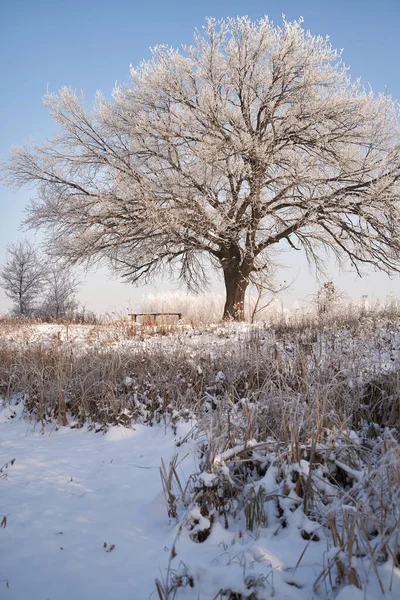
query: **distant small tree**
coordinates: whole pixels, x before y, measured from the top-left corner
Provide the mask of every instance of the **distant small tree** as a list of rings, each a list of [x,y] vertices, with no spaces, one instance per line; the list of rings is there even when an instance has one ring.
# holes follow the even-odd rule
[[[6,262],[0,272],[0,285],[4,290],[6,295],[13,303],[13,313],[18,316],[23,316],[27,317],[32,316],[39,300],[43,287],[43,269],[38,252],[34,246],[27,240],[23,240],[7,246],[7,257]]]
[[[79,286],[79,282],[72,272],[70,268],[67,268],[63,265],[48,266],[44,269],[43,284],[43,292],[41,304],[38,310],[39,316],[54,319],[71,318],[78,307],[78,302],[76,298],[77,290]]]

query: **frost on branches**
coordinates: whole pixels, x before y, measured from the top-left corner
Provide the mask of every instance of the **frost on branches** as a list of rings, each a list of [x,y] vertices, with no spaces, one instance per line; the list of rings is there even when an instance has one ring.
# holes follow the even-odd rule
[[[163,46],[154,47],[151,59],[132,69],[130,83],[116,88],[109,103],[98,93],[93,111],[85,111],[82,99],[68,87],[44,97],[51,114],[61,127],[58,135],[47,143],[14,150],[6,167],[6,177],[12,185],[37,184],[37,199],[31,204],[29,224],[45,228],[50,251],[74,262],[104,259],[129,282],[152,277],[165,268],[177,269],[183,281],[195,288],[206,283],[212,266],[222,270],[226,288],[225,318],[242,319],[245,294],[252,272],[270,274],[274,271],[273,250],[287,246],[305,251],[309,260],[318,266],[321,249],[331,249],[339,260],[346,259],[358,270],[364,263],[386,271],[399,269],[399,110],[387,95],[375,96],[351,80],[338,54],[326,39],[304,31],[301,20],[274,27],[266,17],[255,23],[246,18],[208,20],[202,33],[195,32],[193,45],[178,50]]]

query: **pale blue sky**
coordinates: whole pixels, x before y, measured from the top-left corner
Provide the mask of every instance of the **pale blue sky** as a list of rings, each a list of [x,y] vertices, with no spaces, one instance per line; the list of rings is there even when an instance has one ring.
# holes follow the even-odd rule
[[[304,16],[304,27],[315,33],[330,36],[333,46],[344,49],[344,61],[350,66],[352,77],[359,77],[376,92],[385,91],[400,100],[399,64],[400,60],[400,0],[246,0],[182,1],[108,0],[0,0],[0,55],[2,59],[0,74],[0,159],[11,146],[25,144],[32,138],[39,141],[52,134],[54,127],[41,99],[46,90],[57,91],[63,84],[84,91],[89,106],[97,88],[109,95],[115,83],[127,81],[129,64],[136,64],[149,55],[149,47],[161,43],[177,46],[191,41],[194,28],[201,27],[206,16],[224,17],[248,14],[252,19],[267,15],[279,24],[283,12],[289,20]],[[145,290],[137,290],[110,280],[101,272],[89,279],[81,294],[88,308],[104,311],[136,304]],[[16,193],[0,185],[0,265],[5,261],[5,245],[25,235],[19,229],[25,207],[35,190],[23,190]],[[397,275],[392,281],[383,276],[372,275],[361,281],[349,274],[340,274],[334,269],[332,275],[340,288],[348,290],[350,296],[358,297],[364,294],[383,298],[390,290],[400,297],[400,280]],[[316,291],[317,285],[307,271],[306,264],[288,254],[284,260],[294,262],[294,271],[283,273],[285,279],[298,275],[289,303],[297,297],[304,298]],[[10,306],[0,292],[0,313]]]

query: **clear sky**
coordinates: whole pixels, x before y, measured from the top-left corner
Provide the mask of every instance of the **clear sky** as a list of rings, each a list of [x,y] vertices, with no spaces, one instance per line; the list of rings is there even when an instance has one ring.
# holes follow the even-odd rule
[[[266,14],[279,25],[282,13],[290,20],[303,16],[305,28],[316,34],[329,35],[334,48],[344,48],[343,59],[350,67],[352,77],[360,77],[364,84],[370,84],[375,92],[385,91],[400,100],[399,64],[400,60],[400,0],[213,0],[40,0],[0,0],[0,159],[11,146],[28,143],[30,139],[41,140],[53,134],[54,126],[41,100],[47,89],[56,92],[63,84],[85,92],[88,107],[97,88],[109,97],[114,85],[128,80],[129,64],[137,64],[149,55],[149,47],[162,43],[177,46],[191,41],[194,28],[201,27],[206,16],[222,17],[246,14],[255,20]],[[136,289],[108,279],[103,271],[89,278],[81,293],[82,301],[90,308],[100,311],[125,308],[130,302],[133,307],[150,288]],[[24,215],[24,209],[35,190],[12,191],[0,185],[0,265],[5,261],[5,245],[26,235],[18,229]],[[397,275],[393,280],[373,274],[360,281],[354,275],[344,274],[332,269],[331,275],[340,289],[346,289],[350,296],[359,297],[363,294],[383,298],[390,290],[400,297],[400,279]],[[316,291],[317,285],[300,259],[287,254],[285,261],[293,264],[292,270],[282,274],[287,280],[297,276],[289,303],[297,297],[304,298]],[[0,291],[0,313],[10,306]],[[158,282],[159,288],[173,288],[172,284]]]

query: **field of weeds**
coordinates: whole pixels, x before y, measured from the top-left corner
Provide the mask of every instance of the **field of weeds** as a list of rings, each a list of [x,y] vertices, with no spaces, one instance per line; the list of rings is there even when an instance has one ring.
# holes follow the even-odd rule
[[[400,592],[400,460],[399,429],[400,405],[400,318],[395,311],[349,311],[343,314],[285,314],[258,325],[224,324],[193,327],[183,324],[135,325],[127,321],[91,326],[21,323],[5,319],[0,325],[0,393],[3,400],[3,420],[9,428],[24,418],[33,436],[82,429],[96,441],[117,431],[140,428],[175,436],[174,450],[154,456],[161,470],[155,474],[165,502],[165,521],[169,526],[167,550],[150,576],[155,598],[249,599],[280,598],[376,598],[384,594],[397,599]],[[5,512],[0,494],[0,515]],[[143,590],[136,598],[147,598]]]

